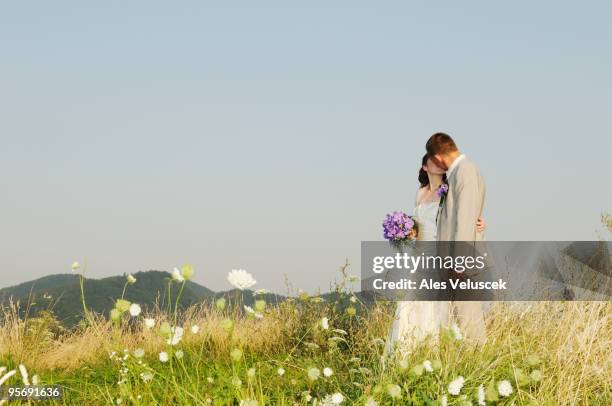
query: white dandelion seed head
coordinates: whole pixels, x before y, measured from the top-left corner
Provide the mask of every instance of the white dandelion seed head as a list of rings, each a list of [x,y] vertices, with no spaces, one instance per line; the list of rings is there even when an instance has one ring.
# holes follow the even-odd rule
[[[324,330],[328,330],[329,328],[329,321],[327,317],[323,317],[321,320],[321,325]]]
[[[448,402],[446,394],[445,396],[444,394],[440,400],[440,405],[443,406],[447,406]]]
[[[140,376],[143,382],[149,382],[153,380],[153,374],[149,372],[144,372],[140,374]]]
[[[252,367],[253,368],[248,369],[247,374],[247,375],[249,378],[253,378],[254,377],[256,373],[256,369]]]
[[[174,354],[177,359],[182,359],[184,356],[184,352],[181,350],[177,350]]]
[[[127,282],[130,284],[134,284],[137,280],[136,279],[132,274],[128,274],[127,278]]]
[[[40,381],[39,376],[36,374],[32,376],[32,385],[37,386],[39,385]]]
[[[428,372],[433,372],[433,368],[432,364],[430,360],[425,360],[423,363],[423,365],[424,369]]]
[[[145,319],[144,320],[144,324],[146,328],[151,329],[155,326],[156,322],[155,319],[151,318],[147,318]]]
[[[79,262],[75,262],[77,261],[73,262],[71,267],[72,271],[76,272],[80,269],[80,265]]]
[[[391,398],[396,399],[401,397],[401,388],[399,385],[395,384],[388,384],[387,387],[387,392]]]
[[[484,406],[486,405],[485,394],[485,390],[483,384],[478,385],[477,394],[478,405],[480,406]]]
[[[169,356],[167,352],[162,351],[162,352],[159,353],[159,360],[163,363],[167,362],[169,360]]]
[[[508,397],[513,391],[513,389],[511,383],[507,380],[503,380],[499,382],[498,383],[497,387],[499,395],[503,397]]]
[[[145,353],[144,349],[142,348],[136,348],[133,353],[134,357],[139,358],[140,358],[144,357]]]
[[[277,372],[279,376],[283,376],[285,373],[285,369],[281,367],[277,369]]]
[[[234,269],[228,273],[227,279],[230,284],[237,288],[241,290],[248,289],[255,285],[256,281],[251,274],[246,271],[247,270],[239,269],[238,270]]]
[[[370,397],[369,397],[364,404],[364,406],[378,406],[378,404],[374,398]]]
[[[320,376],[320,371],[318,368],[312,367],[313,368],[309,368],[307,372],[308,378],[312,381],[313,381],[317,380]]]
[[[207,376],[207,382],[212,384],[213,382],[214,384],[214,378],[213,378],[209,376],[208,378]]]
[[[129,308],[129,312],[132,317],[136,317],[140,314],[142,310],[140,305],[135,303],[132,303]]]
[[[333,375],[333,370],[331,368],[327,367],[326,366],[323,370],[323,374],[325,377],[329,377]]]
[[[185,280],[182,273],[179,269],[175,267],[171,273],[171,277],[173,281],[179,282],[183,282]]]
[[[200,327],[197,325],[193,325],[191,328],[191,332],[194,334],[198,334],[200,330]]]
[[[449,383],[448,388],[448,392],[452,395],[456,396],[459,395],[465,381],[465,379],[461,376],[459,376]]]

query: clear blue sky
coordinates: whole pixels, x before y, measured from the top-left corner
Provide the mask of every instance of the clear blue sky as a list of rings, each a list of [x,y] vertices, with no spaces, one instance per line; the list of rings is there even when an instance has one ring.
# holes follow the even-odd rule
[[[608,1],[575,2],[457,2],[418,4],[403,2],[249,2],[221,6],[203,2],[112,2],[85,5],[81,2],[4,2],[0,7],[0,252],[1,287],[68,269],[73,260],[87,260],[93,277],[150,269],[167,270],[186,261],[195,264],[198,282],[217,290],[229,288],[224,276],[231,268],[246,268],[259,280],[258,287],[282,291],[285,275],[295,287],[326,290],[346,257],[353,265],[353,273],[358,273],[360,240],[381,240],[381,220],[386,212],[398,209],[412,211],[418,169],[427,136],[441,129],[453,135],[461,149],[480,165],[489,189],[485,212],[490,240],[587,240],[596,238],[601,210],[611,210],[610,163],[612,140],[612,4]]]

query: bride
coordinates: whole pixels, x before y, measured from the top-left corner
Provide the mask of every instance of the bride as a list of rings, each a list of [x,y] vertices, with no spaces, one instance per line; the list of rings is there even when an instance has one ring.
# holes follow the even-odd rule
[[[441,328],[448,326],[450,306],[448,301],[398,301],[394,319],[387,342],[387,352],[390,353],[398,349],[404,353],[429,336],[435,337]],[[441,168],[425,155],[422,160],[422,164],[418,178],[421,186],[417,192],[414,213],[414,217],[418,226],[418,233],[417,240],[424,241],[436,241],[437,225],[437,216],[440,205],[440,197],[437,192],[440,186],[447,183],[445,170]],[[483,218],[478,218],[476,223],[478,231],[484,231],[485,225]]]

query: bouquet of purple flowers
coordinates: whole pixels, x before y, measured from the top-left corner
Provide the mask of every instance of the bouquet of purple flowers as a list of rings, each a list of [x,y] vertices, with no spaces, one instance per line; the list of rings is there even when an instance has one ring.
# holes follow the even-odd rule
[[[391,214],[387,214],[383,222],[383,237],[393,243],[412,241],[414,241],[418,234],[418,227],[413,217],[403,212],[398,212],[396,211]]]

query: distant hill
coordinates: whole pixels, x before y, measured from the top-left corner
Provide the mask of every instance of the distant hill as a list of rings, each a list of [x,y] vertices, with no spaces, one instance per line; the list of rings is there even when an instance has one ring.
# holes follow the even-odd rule
[[[61,322],[69,327],[75,324],[83,317],[80,295],[79,276],[74,274],[58,274],[41,278],[14,286],[0,289],[0,303],[6,303],[10,298],[14,302],[19,301],[21,311],[25,313],[27,304],[30,303],[29,314],[36,315],[39,311],[51,308]],[[158,303],[163,306],[167,300],[167,292],[169,276],[167,272],[156,271],[152,270],[135,273],[137,282],[127,288],[125,299],[141,304],[145,309]],[[114,301],[121,296],[126,279],[126,275],[95,279],[86,278],[84,286],[87,306],[97,313],[107,315],[114,306]],[[187,281],[181,297],[180,306],[184,307],[207,299],[215,297],[215,292],[192,281]],[[172,298],[176,297],[179,288],[178,284],[174,283],[171,292]]]

